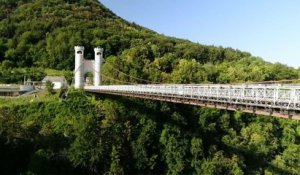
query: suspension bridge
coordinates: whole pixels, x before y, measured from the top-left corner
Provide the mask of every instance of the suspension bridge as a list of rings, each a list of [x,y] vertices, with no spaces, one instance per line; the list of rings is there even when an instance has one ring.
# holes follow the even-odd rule
[[[229,110],[237,110],[242,112],[286,118],[300,120],[300,115],[297,114],[300,112],[300,85],[292,84],[207,84],[151,84],[151,81],[131,76],[119,70],[115,70],[133,79],[142,81],[148,84],[135,84],[115,79],[101,73],[101,66],[103,59],[103,49],[99,48],[95,48],[95,60],[85,60],[83,56],[84,54],[84,47],[80,46],[75,46],[75,68],[74,72],[75,76],[75,88],[82,88],[88,92],[125,96],[147,99],[178,103],[207,107]],[[88,85],[84,83],[84,74],[87,72],[92,72],[94,76],[93,85]],[[101,77],[115,81],[122,84],[130,84],[128,85],[101,85]]]

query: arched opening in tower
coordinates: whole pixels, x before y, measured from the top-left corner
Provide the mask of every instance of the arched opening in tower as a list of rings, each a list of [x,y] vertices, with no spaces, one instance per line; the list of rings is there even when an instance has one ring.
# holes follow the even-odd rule
[[[84,80],[86,85],[93,85],[94,74],[93,73],[89,71],[90,72],[86,72],[84,76]]]

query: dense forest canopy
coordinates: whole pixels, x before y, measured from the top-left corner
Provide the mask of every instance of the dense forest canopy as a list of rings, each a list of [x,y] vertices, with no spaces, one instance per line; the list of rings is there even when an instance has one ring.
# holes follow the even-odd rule
[[[239,175],[246,174],[287,174],[295,175],[300,172],[300,126],[298,121],[279,119],[268,116],[255,116],[251,114],[204,108],[161,102],[109,96],[90,96],[81,91],[70,90],[66,101],[60,102],[52,96],[42,100],[38,98],[30,98],[15,100],[0,100],[0,174],[20,174],[20,172],[30,174],[175,174],[202,174],[206,175],[225,174]]]
[[[15,99],[0,99],[0,174],[152,174],[232,174],[236,175],[249,174],[300,174],[300,125],[298,121],[279,119],[267,116],[257,116],[250,114],[153,101],[90,94],[70,89],[66,100],[59,101],[56,94],[49,93]],[[0,0],[0,83],[16,83],[22,80],[24,75],[35,80],[41,80],[51,67],[51,73],[59,73],[71,77],[74,64],[74,45],[85,45],[85,57],[93,60],[93,47],[104,47],[105,59],[102,73],[121,81],[136,83],[149,83],[131,77],[137,77],[155,82],[170,83],[222,83],[295,79],[299,77],[299,70],[278,63],[271,64],[246,52],[228,48],[201,45],[189,41],[165,36],[120,18],[96,0]],[[104,78],[104,83],[113,84],[117,82]],[[131,76],[126,76],[116,70],[124,72]]]
[[[180,39],[163,36],[150,30],[124,20],[118,17],[96,0],[33,0],[2,0],[0,4],[0,62],[3,67],[0,71],[0,75],[7,75],[11,70],[26,67],[38,67],[72,71],[74,67],[74,45],[80,45],[85,46],[85,56],[88,60],[93,58],[93,48],[99,46],[104,48],[106,62],[116,68],[130,75],[157,82],[174,83],[221,83],[289,79],[297,79],[299,71],[281,64],[271,64],[253,56],[249,53],[229,48],[202,45]],[[118,80],[134,81],[116,74],[112,75],[113,69],[108,65],[104,64],[104,73]],[[16,79],[0,78],[0,83],[16,82]]]

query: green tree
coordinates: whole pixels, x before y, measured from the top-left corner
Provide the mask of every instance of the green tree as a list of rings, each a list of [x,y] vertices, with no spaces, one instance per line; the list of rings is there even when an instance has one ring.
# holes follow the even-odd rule
[[[54,84],[50,81],[46,81],[46,88],[49,95],[53,95],[55,92],[53,88],[54,88]]]
[[[299,145],[294,144],[290,144],[281,154],[276,156],[274,160],[273,159],[271,165],[266,171],[266,175],[267,173],[272,174],[290,174],[295,175],[299,173],[300,169],[299,165],[300,163],[300,150]]]
[[[181,133],[179,128],[174,127],[166,125],[162,131],[160,138],[160,142],[164,147],[163,152],[165,161],[167,165],[167,174],[178,174],[183,173],[185,168],[186,168],[187,161],[186,157],[188,145],[187,142],[187,138],[183,135]]]

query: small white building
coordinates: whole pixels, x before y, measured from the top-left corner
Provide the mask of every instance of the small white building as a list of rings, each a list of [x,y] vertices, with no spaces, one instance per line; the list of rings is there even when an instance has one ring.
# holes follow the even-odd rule
[[[46,76],[42,81],[43,84],[45,85],[47,81],[49,81],[53,83],[54,85],[53,89],[57,89],[66,88],[68,87],[68,84],[66,78],[63,76]]]

